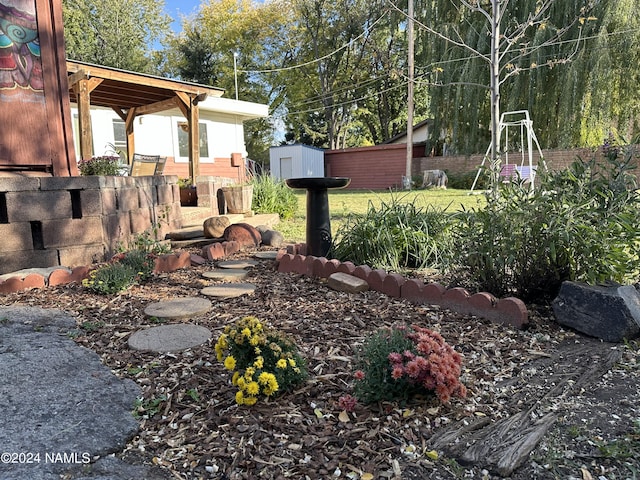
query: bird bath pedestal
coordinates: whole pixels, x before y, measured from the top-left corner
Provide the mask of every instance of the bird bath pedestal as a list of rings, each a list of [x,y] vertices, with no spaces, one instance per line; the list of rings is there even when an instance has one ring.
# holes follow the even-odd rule
[[[334,189],[343,188],[350,184],[351,179],[342,177],[311,177],[309,178],[292,178],[286,180],[287,186],[293,189],[306,189],[307,193],[307,212],[306,235],[307,251],[309,255],[321,257],[326,257],[330,249],[332,241],[329,211],[328,196],[328,189]]]

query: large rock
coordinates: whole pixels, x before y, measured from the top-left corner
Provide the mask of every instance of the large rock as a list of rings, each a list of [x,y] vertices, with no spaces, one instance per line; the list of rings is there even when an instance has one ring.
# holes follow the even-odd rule
[[[225,230],[231,223],[228,217],[224,216],[213,216],[205,220],[203,224],[203,233],[206,238],[221,238],[224,234]]]
[[[562,284],[559,294],[552,304],[557,321],[562,325],[608,342],[620,342],[626,339],[631,339],[640,335],[640,296],[635,287],[629,285],[623,286],[592,286],[577,282],[566,281]]]
[[[226,241],[234,241],[238,243],[241,248],[254,248],[259,246],[261,242],[261,233],[253,226],[246,223],[237,223],[229,226],[225,229],[223,237]]]

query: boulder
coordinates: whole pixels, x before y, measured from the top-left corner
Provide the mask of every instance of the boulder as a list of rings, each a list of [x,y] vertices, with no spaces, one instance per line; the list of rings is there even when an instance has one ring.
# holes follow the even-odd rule
[[[282,246],[284,242],[284,236],[279,232],[274,230],[270,230],[261,231],[261,240],[263,245],[278,248]]]
[[[553,310],[559,324],[571,328],[587,335],[601,339],[608,342],[621,342],[625,339],[631,339],[640,335],[640,296],[635,287],[630,285],[598,286],[592,286],[578,282],[565,281],[562,285],[557,297],[552,303]]]
[[[228,217],[224,216],[214,216],[206,219],[203,224],[203,230],[205,238],[221,238],[224,234],[225,230],[231,223]]]
[[[261,233],[253,226],[246,223],[235,223],[237,224],[232,224],[227,227],[224,232],[223,237],[227,242],[237,242],[241,249],[246,248],[255,248],[259,246],[261,242]]]

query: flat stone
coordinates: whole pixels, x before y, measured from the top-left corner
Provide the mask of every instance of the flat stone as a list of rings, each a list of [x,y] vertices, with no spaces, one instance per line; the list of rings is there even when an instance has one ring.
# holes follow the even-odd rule
[[[0,423],[2,427],[2,452],[29,452],[40,455],[40,463],[0,463],[0,477],[4,480],[50,480],[64,478],[99,478],[87,473],[95,464],[85,463],[124,449],[128,440],[139,431],[139,424],[133,416],[134,402],[141,393],[140,388],[132,381],[118,378],[102,362],[98,354],[75,343],[68,335],[76,329],[75,319],[58,310],[29,307],[0,307],[0,379]],[[69,455],[72,461],[47,462],[44,455],[54,453]],[[144,471],[138,471],[134,476],[123,475],[116,478],[159,478]]]
[[[558,323],[564,326],[572,328],[587,335],[598,338],[608,342],[621,342],[626,339],[630,340],[640,335],[640,295],[634,286],[629,285],[619,286],[592,286],[579,282],[564,281],[557,297],[552,303],[553,310]]]
[[[201,326],[190,324],[172,324],[153,327],[136,332],[129,337],[128,344],[131,349],[140,351],[169,352],[181,351],[190,348],[198,346],[208,341],[211,336],[211,332],[206,328]]]
[[[262,251],[254,253],[253,257],[264,260],[274,260],[277,258],[278,252],[276,251]]]
[[[218,298],[233,298],[254,293],[256,286],[248,283],[236,283],[232,284],[228,284],[206,287],[201,290],[201,294]]]
[[[250,268],[255,266],[259,264],[259,262],[252,260],[230,260],[226,261],[222,261],[217,264],[219,268],[239,269]]]
[[[169,239],[179,241],[190,240],[205,236],[201,225],[197,227],[189,227],[185,228],[169,233],[168,236]]]
[[[189,318],[206,313],[211,309],[211,301],[198,297],[185,297],[183,298],[176,298],[169,300],[152,303],[145,308],[144,313],[149,316],[154,317],[168,319],[178,319]]]
[[[245,269],[215,269],[209,271],[203,272],[202,276],[206,278],[214,280],[231,281],[237,281],[242,280],[247,277],[248,273]]]
[[[337,272],[329,275],[327,282],[329,287],[335,290],[351,293],[357,293],[367,291],[369,287],[368,283],[364,280],[352,275],[341,272]]]

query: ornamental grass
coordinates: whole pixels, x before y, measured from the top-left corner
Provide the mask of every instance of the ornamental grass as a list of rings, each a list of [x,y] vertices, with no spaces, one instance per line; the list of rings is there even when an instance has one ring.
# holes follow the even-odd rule
[[[233,325],[227,326],[216,342],[215,349],[217,359],[224,364],[225,368],[233,373],[232,382],[238,389],[235,398],[237,404],[250,406],[256,403],[260,395],[271,397],[287,391],[306,380],[307,376],[306,362],[300,355],[294,341],[284,334],[265,325],[252,315],[238,319]]]

